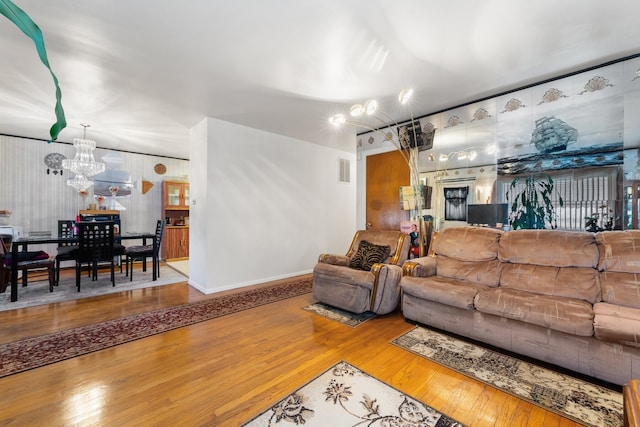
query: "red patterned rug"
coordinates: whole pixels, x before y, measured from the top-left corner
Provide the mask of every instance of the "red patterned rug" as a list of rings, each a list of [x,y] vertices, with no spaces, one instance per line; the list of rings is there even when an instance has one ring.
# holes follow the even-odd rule
[[[201,301],[152,311],[81,327],[17,341],[0,345],[0,377],[6,376],[139,339],[244,310],[290,298],[311,292],[312,278],[302,278],[280,282],[262,287],[221,296]]]

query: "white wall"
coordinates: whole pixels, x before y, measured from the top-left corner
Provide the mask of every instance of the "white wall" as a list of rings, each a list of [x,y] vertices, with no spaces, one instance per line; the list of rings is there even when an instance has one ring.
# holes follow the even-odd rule
[[[295,139],[241,126],[208,117],[191,131],[191,191],[196,203],[192,208],[191,220],[190,270],[192,285],[208,293],[249,285],[310,272],[319,254],[325,252],[342,253],[346,251],[355,231],[356,211],[355,155]],[[351,160],[351,184],[338,183],[339,157]],[[199,252],[207,255],[196,258]],[[201,222],[206,222],[206,228],[200,226]]]

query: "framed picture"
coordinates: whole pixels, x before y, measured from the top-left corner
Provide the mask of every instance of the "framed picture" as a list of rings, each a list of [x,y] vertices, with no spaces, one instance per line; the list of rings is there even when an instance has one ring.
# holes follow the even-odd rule
[[[413,121],[415,122],[400,126],[397,129],[399,141],[402,148],[405,149],[418,147],[418,151],[430,149],[433,147],[433,142],[435,133],[435,129],[430,132],[423,132],[423,131],[420,125],[420,121]]]
[[[432,187],[420,184],[417,188],[420,190],[416,192],[414,186],[400,186],[400,210],[412,210],[416,209],[416,198],[418,197],[421,203],[422,209],[431,209],[431,203]]]

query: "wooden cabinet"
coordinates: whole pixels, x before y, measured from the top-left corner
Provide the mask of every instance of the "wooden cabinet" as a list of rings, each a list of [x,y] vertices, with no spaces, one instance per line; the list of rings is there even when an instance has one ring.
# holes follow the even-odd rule
[[[165,260],[185,259],[189,257],[189,211],[190,207],[189,192],[189,183],[180,181],[163,181],[163,217],[167,221],[162,242],[161,258]]]
[[[163,258],[167,260],[184,259],[189,257],[189,226],[169,226],[164,229],[163,246]]]
[[[176,181],[163,181],[163,201],[165,210],[189,210],[189,183]]]

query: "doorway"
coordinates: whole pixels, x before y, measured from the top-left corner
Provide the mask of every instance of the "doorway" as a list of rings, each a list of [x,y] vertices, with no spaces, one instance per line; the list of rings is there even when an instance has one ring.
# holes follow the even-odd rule
[[[399,230],[401,221],[410,220],[410,211],[401,210],[399,193],[400,187],[410,185],[410,173],[409,168],[400,151],[395,150],[387,153],[366,156],[366,220],[367,228]]]

